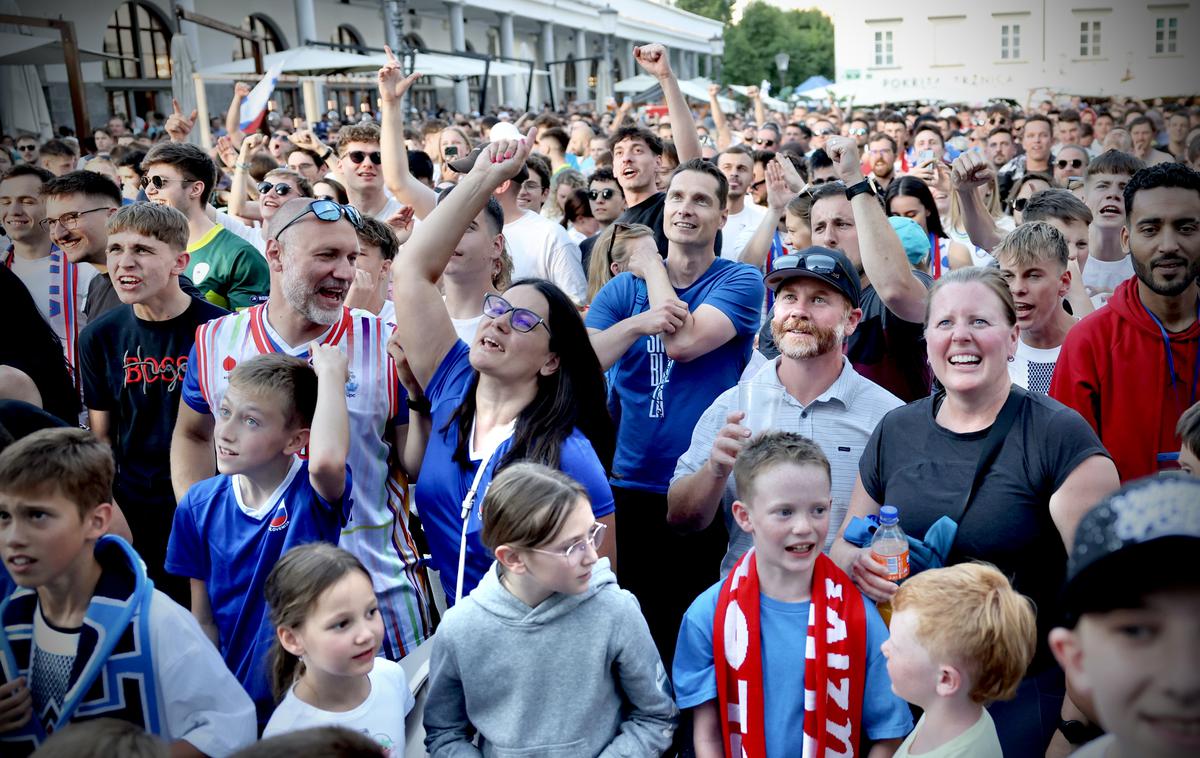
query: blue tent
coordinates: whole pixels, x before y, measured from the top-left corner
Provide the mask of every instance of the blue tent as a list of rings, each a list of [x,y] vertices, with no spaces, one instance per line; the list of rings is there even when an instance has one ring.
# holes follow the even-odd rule
[[[822,76],[814,75],[805,80],[804,82],[794,88],[793,92],[802,93],[809,90],[830,85],[831,81]]]

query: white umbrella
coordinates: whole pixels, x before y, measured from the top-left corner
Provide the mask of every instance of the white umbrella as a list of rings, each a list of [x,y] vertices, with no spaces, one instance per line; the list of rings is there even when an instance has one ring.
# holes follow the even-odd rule
[[[183,114],[189,114],[197,108],[196,85],[193,79],[195,64],[187,37],[183,34],[174,34],[171,41],[172,96],[180,105],[180,109]],[[188,140],[199,145],[200,130],[193,129]],[[201,128],[205,130],[209,127],[205,123]]]
[[[25,132],[37,135],[42,139],[53,137],[53,125],[42,87],[42,82],[34,65],[9,65],[0,67],[0,112],[5,130],[9,132]],[[14,0],[0,0],[0,12],[10,15],[21,15]],[[0,32],[20,33],[21,29],[8,25],[0,26]]]

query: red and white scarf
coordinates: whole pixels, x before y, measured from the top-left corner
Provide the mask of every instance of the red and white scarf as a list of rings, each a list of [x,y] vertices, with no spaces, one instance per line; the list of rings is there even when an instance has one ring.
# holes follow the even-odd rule
[[[804,676],[805,702],[803,758],[830,758],[834,756],[856,756],[860,737],[866,654],[866,614],[862,598],[847,575],[823,554],[818,555],[814,568]],[[726,579],[719,594],[714,621],[714,660],[725,753],[730,758],[765,758],[764,697],[760,624],[759,584],[753,548],[742,557]],[[821,629],[816,628],[816,619],[821,619]]]

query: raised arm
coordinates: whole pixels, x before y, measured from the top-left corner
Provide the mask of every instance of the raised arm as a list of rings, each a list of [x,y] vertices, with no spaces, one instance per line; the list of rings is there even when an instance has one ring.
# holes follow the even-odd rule
[[[253,203],[253,208],[249,208],[248,193],[248,187],[250,179],[249,169],[251,157],[266,141],[266,135],[256,133],[247,136],[242,142],[234,168],[229,195],[230,199],[228,209],[229,214],[245,218],[261,218],[261,211],[257,203]]]
[[[766,178],[768,193],[768,210],[751,238],[743,248],[739,260],[762,270],[766,261],[780,220],[786,211],[787,206],[803,188],[803,183],[794,167],[785,157],[778,155],[766,165]]]
[[[716,84],[709,85],[710,109],[717,133],[717,144],[718,150],[726,150],[732,143],[732,135],[719,101],[720,85]]]
[[[914,275],[899,237],[888,221],[882,205],[869,193],[861,193],[851,201],[863,269],[886,307],[902,319],[914,323],[922,323],[924,316],[924,307],[927,289]],[[853,139],[836,136],[828,139],[825,149],[837,168],[840,177],[848,188],[864,180],[857,145]]]
[[[346,463],[349,452],[349,421],[345,390],[348,374],[348,356],[336,347],[314,343],[309,346],[318,382],[317,400],[313,416],[308,444],[310,482],[317,493],[327,501],[333,502],[341,499],[344,494],[346,478]]]
[[[755,117],[755,123],[760,129],[767,120],[765,108],[761,92],[758,86],[753,85],[747,88],[747,96],[751,98]]]
[[[990,252],[998,245],[1003,235],[997,227],[995,221],[985,207],[980,197],[978,188],[992,181],[993,170],[986,160],[981,154],[969,151],[963,153],[954,160],[951,170],[951,180],[952,190],[957,194],[962,210],[964,227],[972,243],[981,248]]]
[[[670,66],[667,48],[659,43],[637,47],[634,51],[635,58],[644,70],[657,79],[663,91],[668,110],[672,133],[680,164],[701,157],[701,148],[694,120],[686,100],[680,88],[676,77]]]
[[[225,127],[227,133],[236,148],[246,135],[240,130],[240,109],[242,101],[249,95],[251,88],[247,83],[237,82],[234,87],[234,94],[229,108],[226,115]]]
[[[532,128],[523,140],[493,142],[480,154],[472,169],[453,190],[413,232],[409,240],[399,252],[392,269],[398,338],[417,382],[426,388],[438,365],[458,339],[437,283],[452,255],[456,244],[476,220],[496,188],[513,177],[530,154],[534,133]]]
[[[419,72],[404,77],[401,66],[389,47],[384,46],[389,60],[378,72],[377,82],[381,100],[381,140],[382,172],[386,186],[400,202],[412,207],[417,219],[425,219],[436,205],[437,195],[433,190],[414,178],[410,172],[405,141],[402,99],[415,81],[422,76]]]
[[[627,95],[622,101],[610,125],[609,134],[614,134],[622,125],[625,119],[629,114],[633,106],[633,101],[632,96]]]

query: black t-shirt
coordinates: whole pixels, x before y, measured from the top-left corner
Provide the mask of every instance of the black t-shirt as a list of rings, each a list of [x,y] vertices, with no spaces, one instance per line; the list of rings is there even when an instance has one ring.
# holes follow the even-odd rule
[[[888,309],[871,285],[863,290],[860,300],[862,318],[854,333],[848,338],[846,353],[856,371],[905,401],[912,401],[928,396],[931,386],[932,374],[928,364],[922,324],[905,321]],[[772,309],[760,330],[758,350],[771,359],[779,355],[771,331]],[[914,275],[929,289],[933,280],[923,272],[913,271]]]
[[[583,240],[579,245],[581,253],[581,264],[586,278],[589,272],[590,259],[594,246],[600,234],[598,233]]]
[[[645,225],[653,229],[655,241],[661,256],[666,258],[668,250],[668,241],[665,234],[664,225],[664,209],[666,196],[666,192],[657,192],[649,198],[636,205],[628,207],[617,220],[620,223]],[[721,230],[718,230],[714,246],[714,253],[719,256],[722,244]]]
[[[199,324],[227,314],[226,310],[193,297],[186,311],[173,319],[157,322],[136,318],[131,305],[123,305],[108,312],[84,329],[80,342],[80,365],[86,406],[93,410],[109,412],[117,467],[115,487],[127,497],[140,501],[171,492],[170,483],[169,449],[189,353]]]
[[[951,564],[976,559],[992,563],[1008,576],[1017,590],[1033,599],[1037,608],[1039,653],[1032,670],[1047,664],[1046,634],[1059,619],[1059,596],[1065,576],[1067,553],[1049,511],[1049,499],[1083,460],[1096,455],[1108,455],[1094,431],[1078,413],[1051,398],[1014,388],[1028,397],[962,521],[949,559]],[[868,495],[878,503],[897,506],[904,533],[921,539],[936,520],[945,515],[958,521],[988,430],[956,434],[939,425],[933,417],[945,394],[920,399],[886,414],[874,431],[859,461],[861,481]]]
[[[85,313],[90,324],[109,311],[119,307],[123,304],[113,286],[108,272],[101,271],[91,282],[89,286],[85,306]],[[194,297],[202,297],[189,278],[180,274],[179,279],[180,288],[188,294]]]

